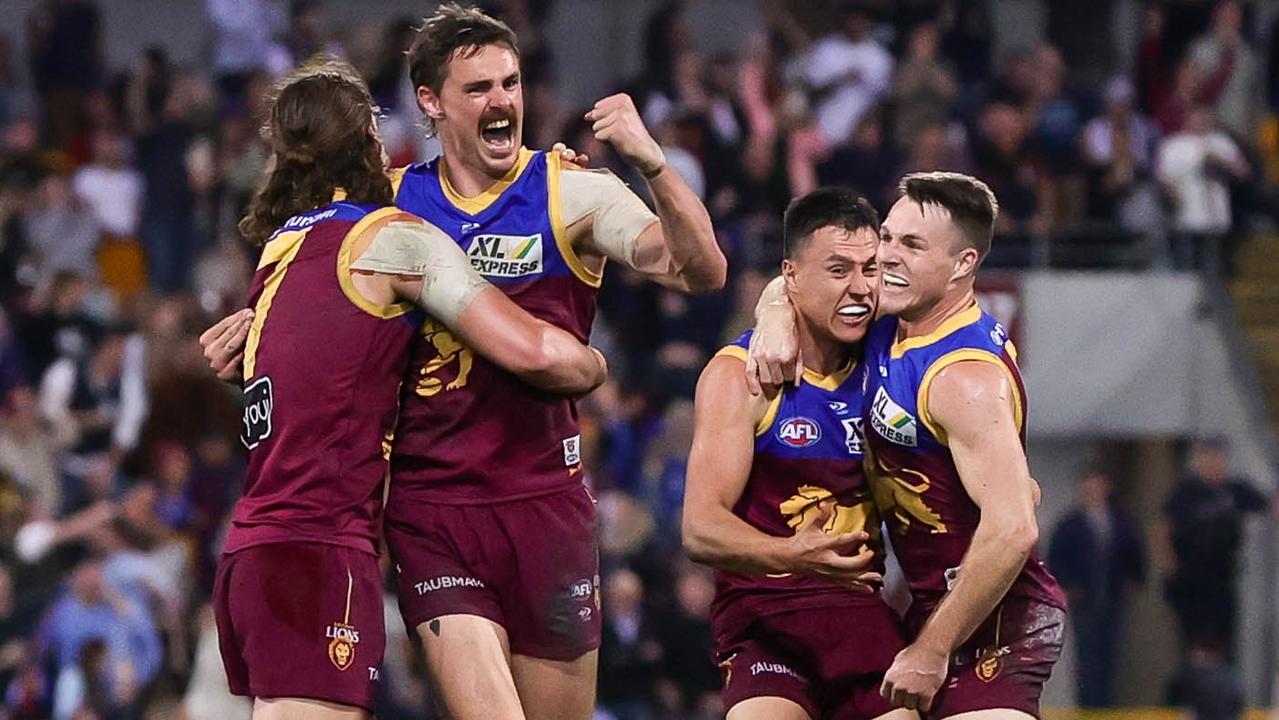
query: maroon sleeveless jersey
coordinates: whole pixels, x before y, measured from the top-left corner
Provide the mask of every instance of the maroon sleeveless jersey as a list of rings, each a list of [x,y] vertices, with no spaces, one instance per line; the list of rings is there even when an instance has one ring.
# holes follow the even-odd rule
[[[1015,391],[1016,417],[1025,446],[1027,397],[1015,359],[1016,352],[1003,327],[975,304],[927,336],[897,341],[897,318],[889,316],[878,320],[867,336],[864,361],[869,367],[869,382],[863,400],[866,427],[868,470],[878,506],[891,533],[891,541],[917,607],[927,608],[941,599],[962,569],[961,564],[980,519],[980,511],[964,487],[942,429],[936,426],[928,412],[927,399],[931,382],[943,368],[960,361],[989,362],[1004,371]],[[1007,596],[1065,608],[1065,600],[1055,579],[1033,550]]]
[[[245,402],[242,439],[250,453],[243,496],[235,507],[224,551],[231,552],[255,545],[291,541],[331,543],[376,554],[387,460],[383,445],[396,420],[399,387],[405,371],[408,346],[422,318],[409,303],[380,307],[357,293],[348,275],[352,245],[360,234],[388,221],[410,217],[396,209],[339,202],[292,218],[266,242],[252,285],[249,305],[256,310],[244,354]]]
[[[820,502],[833,499],[836,507],[823,529],[832,534],[863,531],[872,534],[870,544],[877,557],[873,570],[883,573],[883,556],[879,517],[863,467],[864,439],[860,412],[864,367],[851,367],[826,378],[809,371],[800,386],[783,388],[758,424],[751,471],[733,513],[763,533],[780,537],[792,536],[801,523],[820,513]],[[716,637],[726,637],[742,630],[755,617],[782,612],[883,602],[879,595],[861,595],[828,581],[799,575],[744,575],[716,570],[716,594],[711,611]],[[718,354],[745,359],[752,331],[747,332]]]
[[[475,353],[439,324],[428,319],[416,343],[402,393],[401,415],[394,444],[388,512],[397,518],[405,501],[475,504],[540,496],[581,485],[580,428],[574,399],[540,391]],[[584,267],[570,246],[559,210],[559,157],[525,150],[508,177],[477,198],[462,198],[450,189],[438,160],[408,167],[398,181],[396,206],[427,219],[452,237],[469,257],[474,269],[526,311],[586,341],[594,317],[600,277]]]

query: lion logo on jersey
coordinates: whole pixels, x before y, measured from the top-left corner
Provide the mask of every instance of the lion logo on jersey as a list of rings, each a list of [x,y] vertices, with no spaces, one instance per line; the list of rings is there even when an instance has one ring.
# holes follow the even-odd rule
[[[870,482],[874,495],[875,503],[885,515],[903,530],[915,523],[925,526],[935,533],[947,533],[948,529],[938,513],[927,506],[922,495],[931,487],[931,480],[924,473],[904,468],[890,468],[877,453],[871,451],[872,444],[867,443],[867,454],[870,459]],[[912,484],[911,479],[917,480]]]
[[[423,325],[422,336],[434,346],[437,356],[424,365],[420,371],[421,379],[417,382],[416,393],[422,397],[431,397],[443,391],[455,390],[465,386],[473,364],[473,354],[471,350],[454,337],[450,331],[432,318]],[[457,365],[457,373],[455,378],[447,383],[434,375],[455,361]]]
[[[866,500],[855,505],[834,505],[833,511],[822,527],[826,533],[834,535],[863,531],[876,535],[879,523],[873,503],[868,497]],[[828,490],[819,486],[803,485],[797,489],[797,493],[780,504],[779,510],[789,526],[794,530],[820,515],[822,502],[833,498],[833,494]]]

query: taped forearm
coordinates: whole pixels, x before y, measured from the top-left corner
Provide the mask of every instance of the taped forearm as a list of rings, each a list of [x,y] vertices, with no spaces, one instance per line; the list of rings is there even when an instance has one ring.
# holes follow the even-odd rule
[[[421,277],[420,291],[412,300],[433,317],[446,325],[452,325],[477,295],[489,285],[471,266],[466,256],[453,240],[441,230],[423,221],[396,221],[380,228],[363,253],[350,264],[353,270],[393,275]]]

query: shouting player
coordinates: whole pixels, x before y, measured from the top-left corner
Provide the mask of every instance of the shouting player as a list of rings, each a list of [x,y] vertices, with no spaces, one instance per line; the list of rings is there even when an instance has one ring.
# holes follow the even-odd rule
[[[867,338],[864,360],[870,372],[864,400],[867,466],[877,504],[891,532],[893,546],[911,590],[912,603],[906,619],[911,644],[899,654],[884,678],[883,692],[895,705],[918,709],[929,717],[1020,718],[1038,716],[1041,691],[1061,650],[1065,602],[1057,583],[1036,556],[1038,488],[1029,473],[1025,451],[1026,398],[1013,347],[1004,328],[976,304],[973,277],[990,248],[998,205],[988,187],[973,177],[952,173],[928,173],[904,177],[899,198],[882,224],[879,258],[883,279],[879,309],[887,315],[873,326]]]
[[[884,673],[904,644],[897,615],[870,585],[882,577],[880,522],[863,469],[864,438],[860,415],[866,367],[858,363],[859,345],[873,320],[880,280],[876,257],[880,226],[875,209],[849,189],[820,189],[793,201],[785,213],[783,279],[797,318],[799,341],[806,362],[799,385],[771,390],[771,397],[752,395],[747,388],[745,362],[750,331],[719,353],[708,365],[697,388],[694,443],[689,459],[683,516],[684,544],[691,558],[717,568],[717,594],[711,611],[716,653],[724,674],[724,702],[730,720],[868,720],[879,717],[914,718],[915,713],[895,708],[878,693]]]
[[[348,65],[332,61],[305,68],[284,82],[271,106],[268,129],[274,157],[271,173],[252,201],[240,230],[263,250],[250,293],[254,314],[243,353],[246,403],[242,437],[250,452],[244,494],[236,505],[218,572],[214,600],[221,647],[232,692],[254,696],[256,718],[369,718],[385,641],[377,550],[386,462],[383,445],[394,424],[409,345],[421,321],[414,302],[492,361],[552,390],[583,393],[604,380],[602,356],[567,333],[527,314],[478,275],[452,240],[441,231],[394,207],[369,92]],[[375,272],[387,257],[417,269],[403,275]]]
[[[385,534],[400,571],[398,593],[404,620],[421,641],[436,694],[450,718],[585,720],[593,715],[600,619],[595,508],[581,478],[580,434],[574,401],[541,392],[479,356],[446,329],[427,322],[405,379],[392,465]],[[722,288],[727,270],[706,210],[696,195],[669,166],[627,95],[601,99],[587,116],[597,136],[644,176],[656,214],[611,173],[562,167],[559,155],[532,152],[522,147],[523,101],[517,38],[508,26],[478,11],[447,3],[423,24],[409,52],[410,74],[427,122],[440,137],[443,157],[393,174],[397,206],[439,226],[468,256],[474,268],[531,314],[587,339],[605,259],[617,261],[664,285],[684,291],[706,291]],[[208,334],[235,341],[237,317]],[[220,350],[210,359],[219,370],[233,351]],[[390,273],[403,269],[389,259],[380,268]]]

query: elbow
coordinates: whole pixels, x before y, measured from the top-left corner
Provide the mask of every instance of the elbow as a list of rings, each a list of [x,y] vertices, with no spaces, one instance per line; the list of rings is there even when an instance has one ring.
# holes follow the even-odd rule
[[[708,293],[721,290],[725,287],[727,280],[727,261],[723,254],[717,249],[713,257],[708,260],[703,268],[699,268],[699,273],[688,273],[685,279],[689,291],[693,293]]]
[[[709,544],[701,524],[696,517],[686,514],[681,525],[681,531],[682,545],[685,553],[689,559],[696,563],[707,564],[711,558],[709,550]]]
[[[1028,518],[1024,518],[1004,524],[1000,529],[999,540],[1003,546],[1023,556],[1027,556],[1035,547],[1039,539],[1039,529],[1033,515]]]

